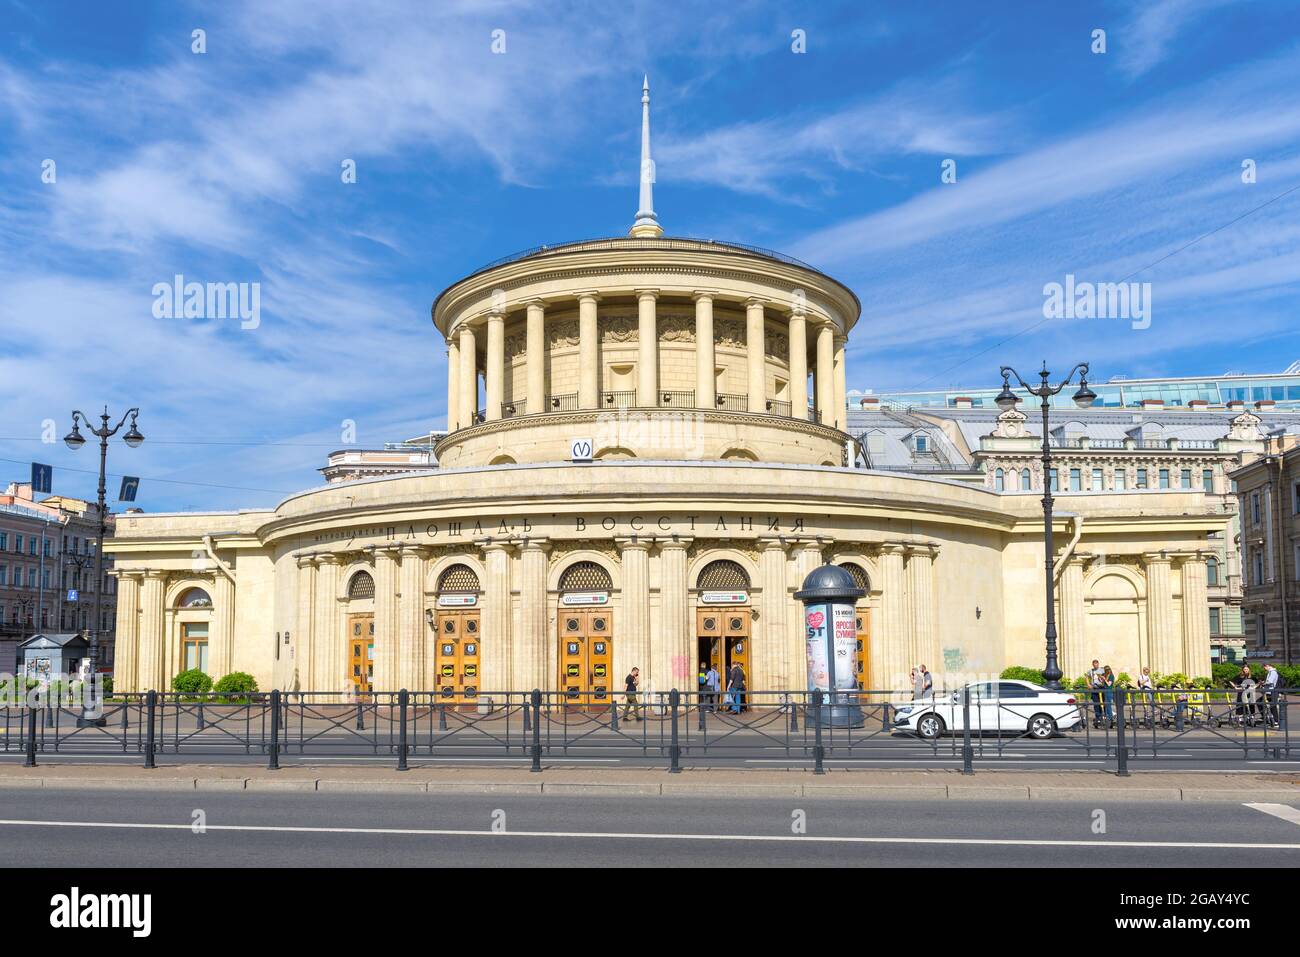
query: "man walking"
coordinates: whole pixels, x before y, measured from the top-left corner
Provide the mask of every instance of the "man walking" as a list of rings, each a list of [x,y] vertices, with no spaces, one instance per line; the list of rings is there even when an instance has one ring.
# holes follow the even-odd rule
[[[732,713],[739,715],[744,709],[745,675],[741,666],[738,662],[733,665],[729,674],[728,690],[731,698]]]
[[[924,664],[918,665],[921,678],[920,684],[921,688],[921,699],[925,700],[933,697],[933,676]]]
[[[1278,704],[1279,682],[1280,676],[1275,666],[1271,663],[1265,665],[1265,673],[1259,684],[1258,694],[1258,706],[1261,716],[1269,727],[1279,727],[1280,711]]]
[[[707,705],[710,712],[716,711],[718,703],[721,686],[721,676],[715,667],[710,663],[705,675],[705,680],[707,692]]]
[[[1103,706],[1102,702],[1105,685],[1104,669],[1100,667],[1099,660],[1094,659],[1087,677],[1089,686],[1092,691],[1094,714],[1094,728],[1101,728],[1104,717]]]
[[[639,680],[639,668],[633,667],[625,679],[625,695],[626,703],[622,715],[624,720],[632,719],[640,722],[642,719],[640,713],[641,709],[638,698]]]

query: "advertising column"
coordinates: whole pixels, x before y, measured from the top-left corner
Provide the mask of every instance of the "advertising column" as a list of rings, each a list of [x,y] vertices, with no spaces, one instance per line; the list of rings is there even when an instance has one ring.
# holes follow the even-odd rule
[[[795,597],[803,603],[807,665],[807,688],[809,692],[822,691],[829,706],[825,710],[827,724],[832,727],[860,727],[864,720],[859,701],[855,668],[856,640],[856,602],[864,594],[847,571],[835,565],[824,565],[808,575]],[[809,720],[820,721],[822,716],[812,710]]]

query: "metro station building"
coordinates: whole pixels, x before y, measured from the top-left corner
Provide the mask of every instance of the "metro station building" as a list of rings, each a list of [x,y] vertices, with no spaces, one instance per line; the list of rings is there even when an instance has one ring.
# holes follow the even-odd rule
[[[437,468],[332,483],[293,495],[267,511],[123,515],[112,543],[118,580],[116,688],[163,689],[186,666],[200,666],[215,678],[235,670],[252,672],[261,687],[321,691],[432,689],[461,700],[523,690],[621,691],[621,678],[636,665],[647,691],[694,690],[699,662],[742,662],[754,690],[802,689],[807,681],[801,609],[793,596],[807,574],[826,561],[845,566],[866,590],[859,607],[860,677],[865,688],[901,688],[917,662],[950,679],[1043,661],[1044,573],[1040,501],[949,478],[859,468],[848,428],[845,349],[859,322],[859,299],[837,280],[788,257],[738,244],[665,237],[654,214],[649,177],[643,177],[640,209],[629,236],[534,249],[471,274],[446,288],[432,303],[433,328],[448,357],[447,432],[436,444]],[[1120,671],[1209,672],[1206,562],[1223,520],[1199,488],[1074,497],[1056,521],[1062,667],[1075,677],[1096,657]],[[643,161],[648,161],[648,92],[643,97]]]

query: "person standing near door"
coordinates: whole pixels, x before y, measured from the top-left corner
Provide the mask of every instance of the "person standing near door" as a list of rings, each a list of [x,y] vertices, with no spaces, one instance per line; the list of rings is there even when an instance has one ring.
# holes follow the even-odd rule
[[[716,711],[721,687],[721,676],[713,665],[709,664],[705,675],[706,689],[706,703],[709,711]]]
[[[623,711],[623,719],[627,720],[630,718],[639,722],[642,720],[640,713],[641,709],[638,698],[639,680],[639,668],[633,667],[625,679],[625,707]]]
[[[745,686],[745,672],[738,662],[733,665],[729,674],[728,690],[730,694],[732,713],[738,715],[744,710]]]

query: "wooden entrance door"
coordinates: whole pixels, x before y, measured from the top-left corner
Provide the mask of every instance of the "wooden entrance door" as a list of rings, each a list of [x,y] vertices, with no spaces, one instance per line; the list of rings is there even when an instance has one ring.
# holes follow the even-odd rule
[[[448,703],[473,703],[480,691],[479,675],[481,671],[480,612],[476,609],[463,611],[438,611],[436,621],[435,674],[439,699]]]
[[[567,706],[586,708],[606,708],[612,703],[612,693],[617,690],[612,665],[612,617],[608,609],[578,610],[561,608],[559,615],[559,686],[564,694]]]
[[[374,647],[375,629],[373,613],[364,615],[352,615],[348,617],[349,678],[358,694],[372,692],[374,658]]]
[[[702,648],[707,648],[709,664],[720,674],[721,695],[725,696],[732,666],[739,664],[744,672],[746,689],[753,689],[753,657],[751,649],[752,625],[752,610],[747,607],[708,607],[697,609],[697,637]]]
[[[867,690],[867,684],[870,679],[869,665],[870,661],[870,609],[859,606],[856,610],[856,665],[857,685],[859,690]]]

